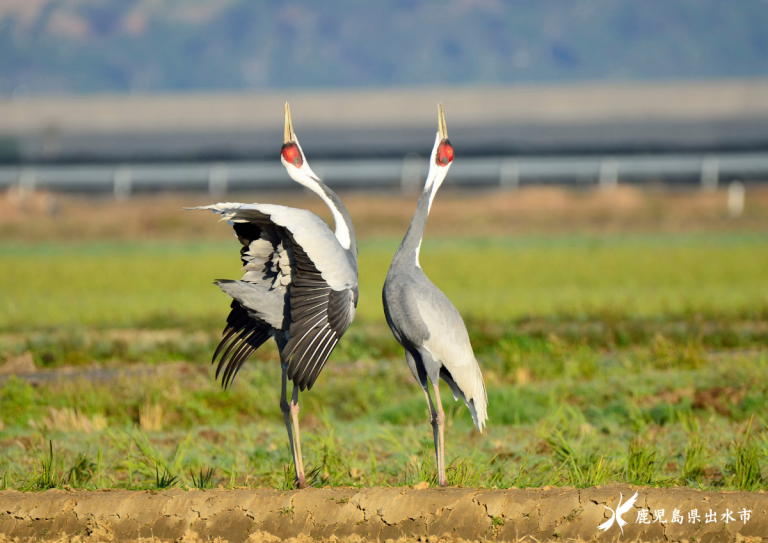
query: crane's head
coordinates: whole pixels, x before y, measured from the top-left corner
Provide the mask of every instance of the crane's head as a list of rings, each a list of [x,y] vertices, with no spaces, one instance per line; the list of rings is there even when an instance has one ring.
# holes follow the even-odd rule
[[[445,178],[454,158],[454,151],[448,137],[443,106],[440,102],[438,105],[438,130],[431,156],[429,172],[426,184],[425,189],[429,189],[434,185],[435,192],[442,183]]]
[[[289,105],[286,101],[285,108],[285,125],[284,142],[281,149],[281,161],[292,178],[299,183],[310,188],[318,183],[318,177],[312,171],[307,162],[297,138],[293,130]]]
[[[435,147],[433,151],[433,160],[436,166],[447,169],[452,163],[454,156],[454,152],[447,135],[447,127],[446,127],[444,111],[442,104],[438,104],[439,124],[439,128],[436,137]]]

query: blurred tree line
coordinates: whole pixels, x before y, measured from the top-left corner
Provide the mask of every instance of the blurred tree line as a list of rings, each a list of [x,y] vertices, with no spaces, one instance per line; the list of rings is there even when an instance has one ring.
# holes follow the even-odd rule
[[[677,78],[762,77],[768,73],[768,3],[764,0],[521,0],[397,0],[374,2],[335,0],[316,2],[305,0],[38,0],[26,2],[0,2],[0,94],[7,96],[44,93],[137,92],[452,84],[495,84],[592,80],[640,80]]]

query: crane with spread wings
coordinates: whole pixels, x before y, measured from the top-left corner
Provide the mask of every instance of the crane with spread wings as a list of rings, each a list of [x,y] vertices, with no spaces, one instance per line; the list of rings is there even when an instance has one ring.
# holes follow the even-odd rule
[[[213,356],[214,364],[218,358],[216,378],[221,376],[223,387],[229,386],[248,357],[271,337],[276,342],[280,355],[282,371],[281,407],[296,469],[296,484],[302,488],[306,486],[299,432],[299,391],[311,389],[336,345],[354,318],[358,297],[357,247],[354,227],[348,211],[337,195],[311,170],[293,130],[289,105],[285,104],[285,137],[281,152],[281,160],[292,179],[316,193],[329,207],[335,222],[335,230],[310,211],[271,204],[220,203],[195,209],[207,209],[219,214],[231,224],[242,246],[240,253],[245,272],[241,280],[219,280],[214,283],[232,298],[231,308],[221,340]],[[287,398],[287,380],[294,382],[290,404]]]

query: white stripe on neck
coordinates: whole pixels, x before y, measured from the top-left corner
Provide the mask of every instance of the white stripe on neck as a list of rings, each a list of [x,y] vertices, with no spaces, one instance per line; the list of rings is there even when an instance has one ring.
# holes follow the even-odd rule
[[[344,249],[349,250],[351,245],[351,235],[343,216],[334,203],[325,193],[321,188],[317,192],[322,199],[323,199],[330,209],[335,223],[335,235],[340,244]]]
[[[416,267],[421,268],[419,260],[419,256],[421,244],[421,239],[415,251],[415,263]]]
[[[450,163],[446,166],[436,166],[435,160],[437,149],[441,140],[440,141],[439,131],[436,135],[435,143],[431,154],[429,172],[425,184],[424,192],[429,191],[429,198],[426,216],[428,217],[436,193],[446,176]],[[423,233],[415,252],[415,265],[420,268],[419,256],[421,244],[423,237]]]
[[[351,234],[342,214],[320,185],[319,179],[309,167],[306,161],[301,170],[298,171],[298,175],[291,175],[296,181],[318,194],[330,209],[335,223],[335,235],[340,244],[344,249],[349,250],[351,246]]]

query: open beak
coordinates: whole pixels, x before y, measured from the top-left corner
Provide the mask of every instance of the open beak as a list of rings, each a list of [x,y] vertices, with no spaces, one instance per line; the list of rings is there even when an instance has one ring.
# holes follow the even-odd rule
[[[292,128],[292,124],[289,104],[290,103],[286,102],[285,107],[285,125],[284,144],[289,143],[295,141],[295,136]]]
[[[447,140],[448,138],[443,106],[442,103],[438,103],[439,125],[439,134],[441,140]]]

